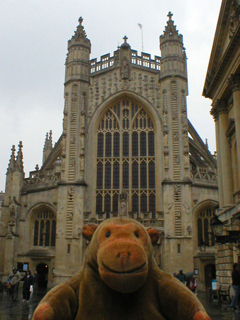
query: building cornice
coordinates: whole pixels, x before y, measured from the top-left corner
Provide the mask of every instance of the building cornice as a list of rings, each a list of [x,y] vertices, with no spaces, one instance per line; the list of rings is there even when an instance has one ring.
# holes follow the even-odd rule
[[[240,40],[240,24],[239,24],[235,32],[224,53],[222,58],[219,63],[217,68],[213,75],[210,74],[210,75],[206,77],[205,85],[204,86],[203,95],[207,98],[212,98],[213,92],[215,88],[217,83],[222,76],[223,72],[227,65],[231,60],[231,58],[234,52],[238,46],[238,44]],[[208,72],[212,72],[212,69],[211,71],[209,70]]]

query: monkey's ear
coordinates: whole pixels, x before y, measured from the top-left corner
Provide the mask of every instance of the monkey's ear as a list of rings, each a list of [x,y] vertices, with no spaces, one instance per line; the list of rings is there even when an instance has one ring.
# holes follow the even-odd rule
[[[88,224],[84,226],[82,230],[82,234],[84,238],[90,241],[92,238],[92,237],[98,226],[97,224]]]
[[[150,237],[152,244],[155,244],[158,240],[160,236],[159,232],[155,229],[153,228],[147,228],[146,230]]]

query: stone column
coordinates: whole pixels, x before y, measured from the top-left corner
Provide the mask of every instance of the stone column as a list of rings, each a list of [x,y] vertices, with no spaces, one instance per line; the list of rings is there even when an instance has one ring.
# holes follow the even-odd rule
[[[223,206],[223,187],[222,176],[221,157],[220,137],[219,130],[219,121],[217,113],[214,112],[214,107],[212,110],[213,112],[211,112],[214,118],[215,122],[215,132],[216,138],[217,156],[217,160],[218,178],[218,182],[219,200],[219,207],[222,208]]]
[[[221,156],[220,160],[221,162],[221,166],[223,193],[223,207],[228,205],[233,204],[233,181],[232,172],[231,153],[230,146],[227,139],[226,134],[228,123],[228,111],[227,104],[225,100],[218,100],[217,103],[217,109],[219,116],[219,139],[221,151]]]
[[[228,80],[228,83],[231,89],[232,89],[233,97],[234,116],[235,120],[235,131],[236,135],[237,151],[238,174],[237,179],[238,183],[237,186],[240,187],[239,183],[240,179],[240,166],[239,168],[240,160],[240,75],[238,74],[236,75],[231,75]]]

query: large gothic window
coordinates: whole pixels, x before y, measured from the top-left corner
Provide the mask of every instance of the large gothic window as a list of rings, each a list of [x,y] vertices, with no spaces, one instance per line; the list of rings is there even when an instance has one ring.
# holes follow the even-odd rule
[[[129,205],[129,211],[138,213],[150,211],[155,215],[156,208],[155,171],[155,150],[154,129],[152,121],[146,111],[138,104],[130,100],[122,100],[109,108],[103,116],[100,122],[97,133],[97,152],[96,167],[97,171],[96,188],[96,213],[108,212],[118,212],[118,194],[124,190],[128,193]]]
[[[33,245],[36,246],[55,246],[56,232],[56,222],[55,215],[50,211],[46,209],[42,209],[37,213],[35,214],[34,225],[34,230]]]
[[[214,244],[214,236],[211,229],[210,225],[212,220],[214,216],[214,209],[210,208],[206,208],[204,209],[198,213],[197,219],[198,239],[198,245],[200,246],[203,241],[207,246],[213,246]]]

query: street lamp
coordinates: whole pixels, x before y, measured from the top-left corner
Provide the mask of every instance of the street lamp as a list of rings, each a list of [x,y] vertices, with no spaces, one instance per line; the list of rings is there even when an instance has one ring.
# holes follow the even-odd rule
[[[230,243],[234,243],[239,249],[240,245],[240,232],[236,230],[226,229],[227,228],[232,226],[235,222],[240,220],[240,216],[234,217],[230,223],[220,221],[218,217],[215,215],[211,221],[210,225],[216,241],[218,243],[225,244]],[[223,236],[223,227],[225,227],[225,233]]]
[[[223,230],[223,226],[224,226],[223,222],[219,220],[219,218],[215,215],[211,221],[211,226],[213,233],[215,237],[222,234]]]

